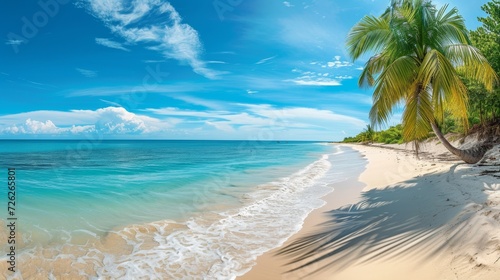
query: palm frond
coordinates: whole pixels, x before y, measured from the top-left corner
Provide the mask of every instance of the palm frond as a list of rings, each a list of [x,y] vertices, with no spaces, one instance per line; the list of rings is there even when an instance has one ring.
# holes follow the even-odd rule
[[[375,80],[374,76],[383,71],[384,67],[387,63],[387,57],[382,55],[373,55],[368,61],[365,65],[359,79],[358,84],[361,87],[371,87],[375,84]]]
[[[478,49],[470,45],[464,44],[455,44],[446,46],[444,55],[453,63],[455,67],[459,68],[462,73],[466,78],[475,80],[483,84],[488,91],[492,90],[495,83],[498,83],[499,78],[494,70]]]
[[[467,120],[467,105],[468,101],[467,96],[467,89],[463,84],[454,67],[448,59],[443,54],[436,50],[432,50],[428,52],[421,65],[417,80],[425,87],[432,86],[432,97],[434,112],[434,116],[439,123],[443,121],[445,109],[451,112],[454,117]]]
[[[377,79],[376,82],[377,85],[374,92],[373,97],[374,104],[372,109],[370,112],[370,119],[373,125],[382,124],[387,122],[392,113],[392,108],[402,100],[407,94],[409,88],[412,84],[418,72],[419,63],[413,57],[405,56],[397,59],[387,66]]]
[[[448,5],[444,5],[437,13],[436,18],[436,23],[434,32],[435,38],[430,41],[438,44],[442,46],[459,43],[466,44],[471,44],[470,40],[468,36],[468,31],[465,25],[464,19],[458,12],[457,8],[453,8],[447,12]],[[433,46],[437,48],[439,46]]]
[[[352,59],[358,59],[362,55],[370,51],[379,52],[390,38],[391,30],[390,32],[389,24],[386,20],[372,16],[366,16],[352,28],[348,34],[346,43],[348,52]]]
[[[431,128],[430,122],[434,120],[434,114],[432,106],[431,95],[428,88],[424,88],[419,84],[413,85],[413,92],[408,96],[402,118],[403,122],[403,139],[406,141],[418,140],[425,139],[428,135]]]

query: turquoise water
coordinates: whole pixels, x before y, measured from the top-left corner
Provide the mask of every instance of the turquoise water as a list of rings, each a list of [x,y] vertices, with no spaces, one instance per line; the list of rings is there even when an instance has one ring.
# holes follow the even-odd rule
[[[201,210],[200,200],[217,200],[227,188],[244,188],[254,186],[286,175],[286,169],[265,171],[273,167],[291,167],[312,162],[325,150],[324,146],[307,143],[250,142],[238,141],[102,141],[98,142],[84,141],[0,141],[0,168],[16,167],[17,173],[19,214],[25,227],[36,226],[50,231],[56,229],[74,230],[79,229],[107,231],[116,226],[167,219],[181,219],[191,216],[192,212]],[[237,203],[238,197],[225,196],[219,203]]]
[[[6,172],[7,168],[16,168],[18,230],[24,241],[19,253],[21,260],[28,261],[68,249],[67,257],[92,265],[78,271],[78,275],[125,278],[155,275],[164,279],[203,275],[210,279],[225,278],[229,279],[246,271],[250,262],[267,249],[263,244],[278,244],[300,228],[301,222],[309,212],[323,204],[319,197],[333,190],[327,185],[343,174],[331,168],[333,160],[351,151],[320,143],[305,142],[197,141],[14,141],[2,140],[0,144],[0,168]],[[114,235],[124,240],[129,248],[123,252],[108,246]],[[44,269],[54,274],[54,258],[43,257]],[[6,205],[6,196],[1,196],[1,205]],[[181,263],[185,270],[180,271],[175,263]],[[176,230],[167,229],[176,224]]]

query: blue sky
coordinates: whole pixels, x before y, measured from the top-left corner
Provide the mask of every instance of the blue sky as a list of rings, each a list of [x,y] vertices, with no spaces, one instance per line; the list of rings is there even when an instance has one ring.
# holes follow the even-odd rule
[[[381,14],[390,1],[370,0],[337,1],[325,0],[298,1],[250,0],[165,1],[159,0],[60,0],[20,1],[8,0],[0,2],[0,33],[3,37],[0,46],[0,85],[1,89],[0,138],[80,138],[98,137],[107,139],[219,139],[264,140],[337,140],[357,134],[365,127],[371,102],[370,90],[358,89],[357,80],[365,61],[350,61],[343,46],[347,32],[365,14]],[[469,29],[478,27],[477,17],[485,15],[479,7],[488,1],[447,1],[459,9]],[[445,1],[433,1],[439,6]],[[399,123],[396,114],[392,122]]]

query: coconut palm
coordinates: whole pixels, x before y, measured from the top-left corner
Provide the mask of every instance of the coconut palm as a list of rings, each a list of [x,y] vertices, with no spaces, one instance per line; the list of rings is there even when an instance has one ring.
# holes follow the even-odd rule
[[[405,141],[414,141],[418,152],[418,141],[426,138],[431,128],[449,151],[458,156],[467,163],[474,163],[480,160],[484,154],[484,149],[462,150],[453,147],[445,138],[441,132],[438,125],[443,122],[445,112],[449,112],[454,117],[463,122],[464,128],[468,129],[467,116],[468,93],[466,87],[460,78],[459,73],[465,77],[480,82],[490,91],[498,78],[494,71],[479,50],[471,45],[463,18],[459,14],[456,8],[450,9],[446,5],[439,9],[428,0],[392,0],[388,10],[380,16],[364,16],[350,31],[347,38],[347,48],[351,57],[355,60],[366,54],[373,54],[366,64],[359,79],[359,85],[373,87],[373,105],[370,112],[370,121],[375,125],[387,123],[395,107],[402,106],[403,137]]]

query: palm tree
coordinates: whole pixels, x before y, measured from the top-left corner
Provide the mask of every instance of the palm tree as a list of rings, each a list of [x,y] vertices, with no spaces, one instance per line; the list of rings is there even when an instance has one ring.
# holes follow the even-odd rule
[[[466,87],[460,78],[459,74],[482,83],[490,91],[498,78],[480,51],[471,45],[463,18],[458,13],[456,8],[449,10],[447,4],[438,10],[429,0],[392,0],[389,9],[379,17],[365,15],[350,31],[347,38],[347,48],[351,58],[355,60],[366,54],[375,53],[367,62],[359,79],[359,85],[373,87],[373,105],[370,112],[370,119],[373,125],[386,123],[395,107],[403,105],[403,137],[405,141],[414,141],[418,154],[418,140],[425,139],[431,128],[448,150],[468,163],[477,163],[485,153],[485,149],[461,150],[453,147],[442,134],[438,125],[443,122],[445,111],[463,122],[464,128],[468,129],[467,113],[468,95]]]
[[[375,131],[374,131],[372,126],[371,125],[367,125],[364,131],[363,130],[364,139],[365,137],[364,141],[368,141],[369,143],[373,142],[375,134]]]

